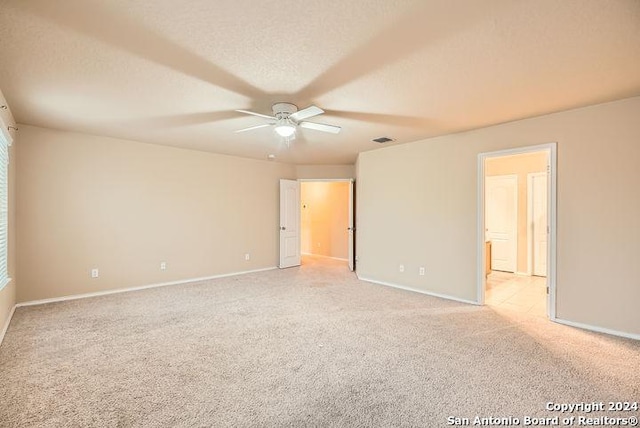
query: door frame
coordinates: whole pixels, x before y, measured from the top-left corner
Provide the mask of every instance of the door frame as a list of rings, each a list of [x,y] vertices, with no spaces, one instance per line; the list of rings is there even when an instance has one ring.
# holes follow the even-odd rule
[[[548,290],[547,307],[547,313],[550,320],[556,321],[556,310],[557,268],[556,264],[557,250],[557,142],[494,151],[479,153],[477,158],[477,269],[477,302],[480,306],[485,304],[485,298],[486,278],[484,273],[485,251],[484,239],[485,231],[485,202],[484,198],[485,180],[485,159],[544,151],[548,153],[547,207],[549,232],[547,244],[548,248],[547,255],[547,286]]]
[[[532,276],[534,273],[533,258],[534,260],[534,240],[533,207],[533,178],[547,175],[543,172],[527,173],[527,275]]]
[[[518,247],[519,243],[518,234],[518,227],[519,211],[518,207],[519,203],[519,182],[517,174],[503,174],[501,175],[490,176],[489,178],[499,177],[504,178],[515,179],[514,198],[514,220],[514,233],[512,237],[513,243],[513,249],[510,251],[513,258],[514,268],[513,273],[517,275],[518,269]],[[484,240],[486,241],[486,237],[487,233],[485,224],[485,236]],[[486,195],[486,176],[485,178],[485,197]],[[494,254],[494,249],[492,245],[492,257]],[[486,203],[484,216],[486,217]],[[493,265],[492,268],[493,271]]]
[[[330,179],[314,178],[298,178],[299,182],[351,182],[350,200],[349,203],[352,209],[352,214],[355,214],[356,207],[355,192],[355,178],[334,178]],[[355,272],[357,257],[356,253],[355,236],[356,228],[355,219],[355,215],[349,219],[349,223],[353,229],[349,231],[351,236],[348,242],[348,252],[353,255],[353,260],[347,260],[350,265],[350,270]],[[301,232],[299,236],[303,236]],[[351,269],[352,265],[354,269]]]

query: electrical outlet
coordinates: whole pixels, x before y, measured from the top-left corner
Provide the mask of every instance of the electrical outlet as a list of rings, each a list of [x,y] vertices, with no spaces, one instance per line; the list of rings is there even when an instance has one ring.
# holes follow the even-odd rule
[[[399,267],[399,272],[404,272],[405,270],[405,266],[402,264],[400,264]]]
[[[167,268],[167,263],[165,262],[161,262],[160,265],[160,270],[166,270]]]
[[[98,278],[99,276],[99,269],[97,268],[95,268],[91,270],[91,278]]]
[[[246,253],[245,256],[245,261],[249,261],[250,259],[250,253]]]
[[[420,267],[419,270],[419,274],[420,276],[424,276],[425,274],[425,267]]]

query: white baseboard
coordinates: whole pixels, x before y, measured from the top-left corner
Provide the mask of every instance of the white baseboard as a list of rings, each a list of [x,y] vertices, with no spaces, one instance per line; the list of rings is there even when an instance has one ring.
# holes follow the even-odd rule
[[[266,271],[277,269],[277,267],[268,267],[259,269],[216,275],[205,277],[188,279],[119,289],[65,296],[60,297],[30,301],[18,303],[13,306],[0,332],[0,345],[1,345],[17,307],[23,307],[79,299],[101,296],[168,286],[186,284],[208,280]],[[558,318],[554,318],[550,321],[577,328],[640,341],[640,334],[629,333]],[[381,285],[441,298],[479,306],[478,302],[468,300],[444,294],[430,292],[383,281],[362,277],[356,273],[359,280]]]
[[[16,304],[16,307],[21,307],[37,305],[72,300],[108,295],[113,294],[129,292],[168,286],[185,284],[215,279],[240,275],[277,269],[277,267],[269,267],[252,270],[243,271],[197,278],[188,279],[133,287],[79,294],[52,298],[29,301]]]
[[[444,294],[437,293],[416,289],[388,282],[375,280],[373,279],[362,277],[356,274],[359,280],[373,283],[377,284],[391,287],[404,290],[414,292],[431,296],[460,302],[475,305],[479,305],[479,302],[464,299]]]
[[[6,333],[8,329],[16,308],[16,305],[14,305],[11,310],[7,318],[1,331],[0,332],[0,346],[1,346]]]
[[[640,340],[640,334],[629,333],[590,325],[582,323],[565,320],[557,318],[553,318],[551,321],[561,324],[573,327],[605,334],[636,340]],[[430,292],[383,281],[376,280],[359,276],[357,275],[358,279],[364,281],[391,287],[419,293],[441,298],[479,306],[478,302],[467,300],[444,294]]]
[[[551,320],[564,325],[565,325],[586,330],[612,335],[635,340],[640,340],[640,334],[636,334],[624,332],[582,323],[565,320],[563,319],[556,318]]]

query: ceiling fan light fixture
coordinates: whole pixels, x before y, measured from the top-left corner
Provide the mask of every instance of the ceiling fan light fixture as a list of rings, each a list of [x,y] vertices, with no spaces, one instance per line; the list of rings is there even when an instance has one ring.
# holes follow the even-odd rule
[[[295,127],[294,125],[290,123],[285,122],[283,123],[279,123],[275,128],[276,133],[282,137],[285,138],[291,137],[295,132]]]
[[[335,134],[340,133],[341,127],[327,124],[307,121],[306,119],[312,118],[324,113],[325,111],[314,105],[308,107],[300,110],[293,104],[284,102],[280,102],[272,105],[273,116],[267,115],[246,110],[236,110],[237,112],[269,119],[272,121],[266,124],[252,126],[237,130],[236,133],[239,133],[270,126],[273,126],[276,133],[288,143],[295,138],[296,128],[298,127]]]

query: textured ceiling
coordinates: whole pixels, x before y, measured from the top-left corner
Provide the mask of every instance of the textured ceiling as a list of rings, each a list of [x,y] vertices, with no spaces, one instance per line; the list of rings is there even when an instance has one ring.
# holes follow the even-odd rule
[[[266,0],[108,0],[0,0],[0,85],[17,121],[21,123],[262,159],[273,152],[279,161],[307,164],[351,164],[359,152],[381,147],[370,139],[390,135],[396,144],[640,94],[640,0],[441,0],[324,0],[289,2]],[[232,131],[263,123],[263,119],[234,112],[241,108],[269,114],[272,102],[292,102],[302,108],[315,103],[327,113],[312,120],[343,126],[338,136],[301,128],[288,149],[269,127],[239,134]]]

